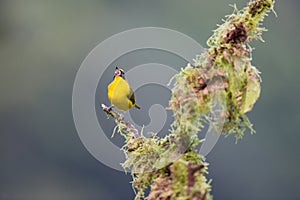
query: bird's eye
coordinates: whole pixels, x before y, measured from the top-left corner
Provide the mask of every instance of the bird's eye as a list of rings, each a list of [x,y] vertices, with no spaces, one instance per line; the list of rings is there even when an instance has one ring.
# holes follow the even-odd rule
[[[116,68],[115,72],[115,76],[125,77],[124,76],[125,74],[123,70],[118,68]]]

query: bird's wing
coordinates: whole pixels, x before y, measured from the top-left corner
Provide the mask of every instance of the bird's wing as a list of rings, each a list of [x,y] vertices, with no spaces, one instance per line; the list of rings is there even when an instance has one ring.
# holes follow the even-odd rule
[[[128,96],[128,97],[132,103],[133,104],[135,104],[135,98],[134,93],[130,87],[130,92]]]

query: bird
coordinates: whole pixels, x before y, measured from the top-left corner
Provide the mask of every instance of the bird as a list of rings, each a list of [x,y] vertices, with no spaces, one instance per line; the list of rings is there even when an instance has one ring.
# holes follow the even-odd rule
[[[133,107],[140,109],[140,106],[137,105],[135,100],[135,96],[133,91],[130,87],[127,81],[126,82],[125,74],[124,70],[120,69],[116,66],[113,81],[108,85],[107,90],[108,98],[112,104],[111,108],[114,107],[118,108],[120,110],[126,111]]]

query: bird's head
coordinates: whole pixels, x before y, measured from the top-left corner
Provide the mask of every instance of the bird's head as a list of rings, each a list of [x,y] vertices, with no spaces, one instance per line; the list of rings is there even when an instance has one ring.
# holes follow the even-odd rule
[[[119,77],[125,78],[125,74],[124,70],[120,69],[117,67],[116,66],[114,77],[117,76],[121,76]]]

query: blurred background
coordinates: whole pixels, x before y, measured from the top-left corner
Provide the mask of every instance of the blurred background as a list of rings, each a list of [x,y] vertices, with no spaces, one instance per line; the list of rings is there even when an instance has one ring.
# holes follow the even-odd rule
[[[133,0],[128,1],[114,0],[92,0],[80,1],[54,0],[50,1],[42,0],[0,0],[0,93],[0,200],[76,200],[87,199],[120,200],[133,199],[134,194],[130,185],[131,177],[123,173],[109,168],[92,157],[82,144],[75,129],[72,114],[72,88],[77,71],[87,54],[99,43],[114,34],[133,28],[150,26],[174,29],[192,37],[204,46],[208,38],[224,16],[232,12],[231,4],[237,3],[238,8],[245,7],[247,0],[166,0],[162,1],[156,0],[149,1]],[[299,123],[300,119],[299,104],[300,99],[299,88],[300,83],[299,52],[300,41],[299,12],[300,1],[296,0],[276,1],[277,19],[272,12],[263,24],[269,31],[264,33],[265,43],[253,42],[253,63],[262,73],[262,93],[252,112],[248,115],[257,133],[251,136],[248,131],[237,145],[233,137],[221,138],[206,160],[210,163],[209,176],[212,180],[214,200],[257,200],[276,199],[296,200],[300,199],[299,181],[300,173]],[[172,60],[172,56],[163,56],[152,52],[160,60],[151,59],[150,62],[168,60],[179,68],[183,64],[182,60]],[[141,62],[148,63],[147,57],[139,57]],[[141,89],[136,96],[149,94]],[[122,142],[121,138],[117,138],[115,143]],[[112,122],[108,129],[114,128]]]

